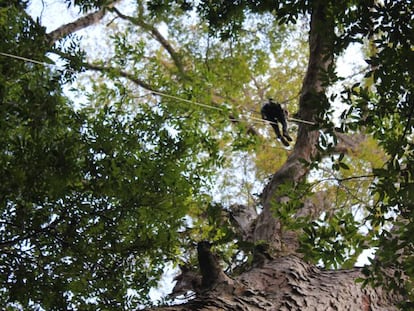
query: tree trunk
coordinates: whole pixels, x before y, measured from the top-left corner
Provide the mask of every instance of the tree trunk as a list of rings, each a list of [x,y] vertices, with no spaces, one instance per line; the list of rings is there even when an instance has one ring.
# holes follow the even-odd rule
[[[356,269],[340,271],[324,271],[305,263],[299,258],[293,255],[289,255],[268,261],[261,268],[254,268],[244,273],[230,282],[218,283],[215,287],[198,294],[196,298],[183,305],[155,308],[155,310],[252,310],[318,310],[359,310],[363,311],[374,310],[399,310],[391,303],[395,298],[380,289],[362,288],[359,284],[355,283],[355,279],[362,276],[360,269]]]
[[[278,170],[264,190],[262,196],[263,211],[255,220],[246,222],[244,218],[239,222],[244,224],[243,235],[253,242],[263,242],[269,246],[251,269],[233,278],[225,277],[216,271],[217,263],[206,266],[200,260],[201,280],[208,278],[209,287],[192,288],[197,292],[196,298],[182,305],[155,308],[158,310],[363,310],[397,310],[396,304],[401,298],[393,296],[379,288],[363,287],[354,280],[365,277],[359,268],[349,270],[329,271],[322,270],[303,261],[297,251],[298,243],[297,233],[292,231],[284,231],[281,222],[273,216],[272,210],[281,202],[289,199],[280,191],[282,184],[294,187],[306,178],[309,169],[303,165],[302,159],[309,162],[317,155],[319,132],[317,128],[300,123],[296,144],[285,164]],[[300,119],[316,122],[318,117],[328,108],[324,85],[321,78],[333,61],[333,40],[334,28],[333,17],[327,14],[327,1],[311,1],[313,7],[310,24],[309,43],[310,53],[308,67],[302,86],[299,111]],[[297,216],[309,214],[309,204],[304,204],[297,212]],[[210,277],[213,275],[220,275],[215,280]],[[213,258],[210,253],[207,258]],[[196,283],[203,284],[203,280]]]
[[[277,208],[277,204],[289,199],[277,192],[281,185],[287,185],[294,187],[306,178],[308,171],[302,160],[309,162],[314,158],[317,152],[316,147],[318,143],[319,131],[310,125],[300,123],[296,143],[292,152],[285,163],[273,176],[269,184],[265,187],[262,197],[263,212],[259,215],[253,235],[253,241],[267,241],[274,251],[285,254],[296,253],[297,245],[296,232],[282,232],[280,221],[272,217],[272,209]],[[309,59],[307,71],[303,82],[299,106],[299,113],[300,119],[315,122],[317,117],[323,110],[324,105],[327,101],[325,94],[325,88],[321,81],[322,75],[332,63],[333,59],[332,47],[334,26],[333,19],[325,14],[326,6],[324,1],[313,1],[314,5],[311,17],[309,37]],[[298,210],[298,215],[308,215],[310,211]]]

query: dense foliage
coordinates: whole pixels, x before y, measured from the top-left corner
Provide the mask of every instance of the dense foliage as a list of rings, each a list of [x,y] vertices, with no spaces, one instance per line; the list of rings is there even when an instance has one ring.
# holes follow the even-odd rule
[[[132,112],[121,108],[127,102],[112,95],[112,103],[95,108],[77,108],[62,94],[60,73],[38,64],[2,57],[0,61],[1,144],[1,196],[0,259],[1,279],[0,304],[6,307],[21,306],[25,309],[61,310],[75,308],[87,309],[105,305],[115,308],[125,308],[145,302],[149,288],[155,286],[165,264],[180,254],[180,233],[185,225],[184,217],[192,206],[200,203],[200,188],[206,186],[211,165],[217,163],[218,156],[215,142],[205,135],[196,119],[170,113],[163,105],[145,102]],[[9,5],[1,8],[1,24],[2,50],[14,55],[23,55],[41,61],[49,47],[44,44],[44,31],[19,8]],[[111,101],[111,91],[107,88],[105,98]],[[65,79],[74,73],[70,71],[65,74]],[[100,97],[106,91],[102,86]]]
[[[347,98],[352,104],[353,110],[348,112],[350,117],[356,121],[350,123],[351,128],[356,125],[363,128],[374,137],[387,154],[387,160],[383,166],[374,170],[376,179],[371,190],[377,201],[369,210],[368,218],[374,228],[388,225],[388,229],[378,231],[377,245],[379,250],[369,275],[378,283],[383,283],[409,297],[404,308],[410,308],[414,299],[412,290],[413,284],[413,250],[410,236],[413,234],[414,198],[413,154],[414,150],[413,138],[414,122],[414,83],[413,79],[414,69],[414,22],[412,1],[387,1],[383,4],[377,5],[371,10],[370,20],[360,24],[362,29],[366,29],[372,41],[371,52],[367,61],[370,68],[366,75],[368,82],[362,85],[355,85],[349,89]],[[395,271],[393,277],[387,278],[383,272],[388,267]],[[359,37],[355,29],[353,37]],[[390,224],[394,227],[389,230]]]

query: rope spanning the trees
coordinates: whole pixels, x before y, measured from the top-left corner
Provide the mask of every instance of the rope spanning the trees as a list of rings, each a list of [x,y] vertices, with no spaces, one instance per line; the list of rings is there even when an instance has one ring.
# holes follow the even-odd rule
[[[48,63],[35,60],[24,57],[11,54],[2,52],[0,52],[0,55],[11,58],[17,59],[22,61],[29,62],[37,64],[44,66],[53,66],[55,65],[51,64]]]
[[[151,94],[157,95],[177,100],[206,108],[214,110],[223,111],[225,111],[225,109],[218,107],[193,101],[185,99],[175,96],[164,93],[157,91],[152,91]],[[247,119],[251,120],[255,123],[277,124],[275,122],[252,116],[248,115],[244,115]],[[292,121],[306,124],[311,125],[315,125],[315,123],[310,121],[303,120],[294,118],[288,118],[289,121]],[[231,118],[231,120],[237,121],[240,119]]]
[[[177,100],[188,103],[213,110],[224,111],[224,109],[219,107],[214,106],[193,101],[182,98],[157,91],[151,91],[151,93],[147,95],[151,95],[151,94],[169,98]]]
[[[219,111],[225,111],[225,109],[223,108],[198,102],[193,101],[176,96],[157,91],[152,90],[151,92],[145,95],[157,95],[159,96],[177,100],[183,102],[198,106],[209,109]],[[47,67],[53,66],[55,67],[59,66],[55,64],[51,64],[24,57],[2,52],[0,52],[2,56],[16,59],[22,61],[29,62]],[[248,115],[244,115],[246,119],[253,121],[254,123],[277,124],[274,122]],[[315,125],[315,123],[310,121],[293,118],[288,118],[289,122],[290,121],[301,123],[309,125]],[[233,118],[230,120],[239,121],[241,120]],[[292,99],[289,99],[283,102],[284,104]]]

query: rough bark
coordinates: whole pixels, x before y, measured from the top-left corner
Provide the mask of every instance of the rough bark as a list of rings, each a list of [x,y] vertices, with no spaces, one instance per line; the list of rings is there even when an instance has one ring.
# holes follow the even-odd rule
[[[374,310],[392,311],[398,309],[390,302],[395,298],[380,289],[362,288],[359,284],[355,283],[355,279],[363,276],[359,268],[340,271],[325,271],[304,262],[299,258],[293,255],[289,255],[265,262],[262,267],[252,269],[235,278],[232,283],[226,282],[220,283],[208,291],[200,292],[196,298],[183,305],[156,308],[155,310],[249,310],[300,310],[304,311],[311,310],[359,310],[363,311]]]

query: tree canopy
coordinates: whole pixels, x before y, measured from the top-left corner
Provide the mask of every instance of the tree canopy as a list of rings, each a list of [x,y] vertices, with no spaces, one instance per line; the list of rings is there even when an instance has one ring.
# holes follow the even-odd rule
[[[148,293],[157,286],[167,265],[182,269],[172,294],[158,303],[167,308],[180,295],[191,299],[182,311],[197,306],[224,308],[237,304],[249,309],[304,309],[314,307],[309,297],[320,294],[320,307],[353,308],[347,299],[363,305],[362,310],[387,310],[412,307],[414,206],[413,149],[414,4],[408,0],[380,1],[211,1],[159,0],[147,2],[107,1],[61,1],[67,11],[76,10],[76,20],[49,31],[42,17],[31,14],[31,5],[43,5],[42,12],[49,8],[47,3],[0,0],[0,177],[0,264],[1,278],[0,303],[8,310],[131,310],[155,305]],[[296,139],[294,145],[286,149],[274,136],[269,125],[260,119],[260,106],[270,96],[289,110],[291,135]],[[337,61],[351,45],[363,50],[365,61],[348,77],[338,75]],[[364,250],[374,250],[376,254],[364,268],[353,267]],[[338,298],[324,297],[322,287],[332,283],[338,285]],[[96,45],[87,40],[92,26],[100,35]],[[195,299],[185,295],[195,291]],[[343,284],[334,281],[343,277]]]

